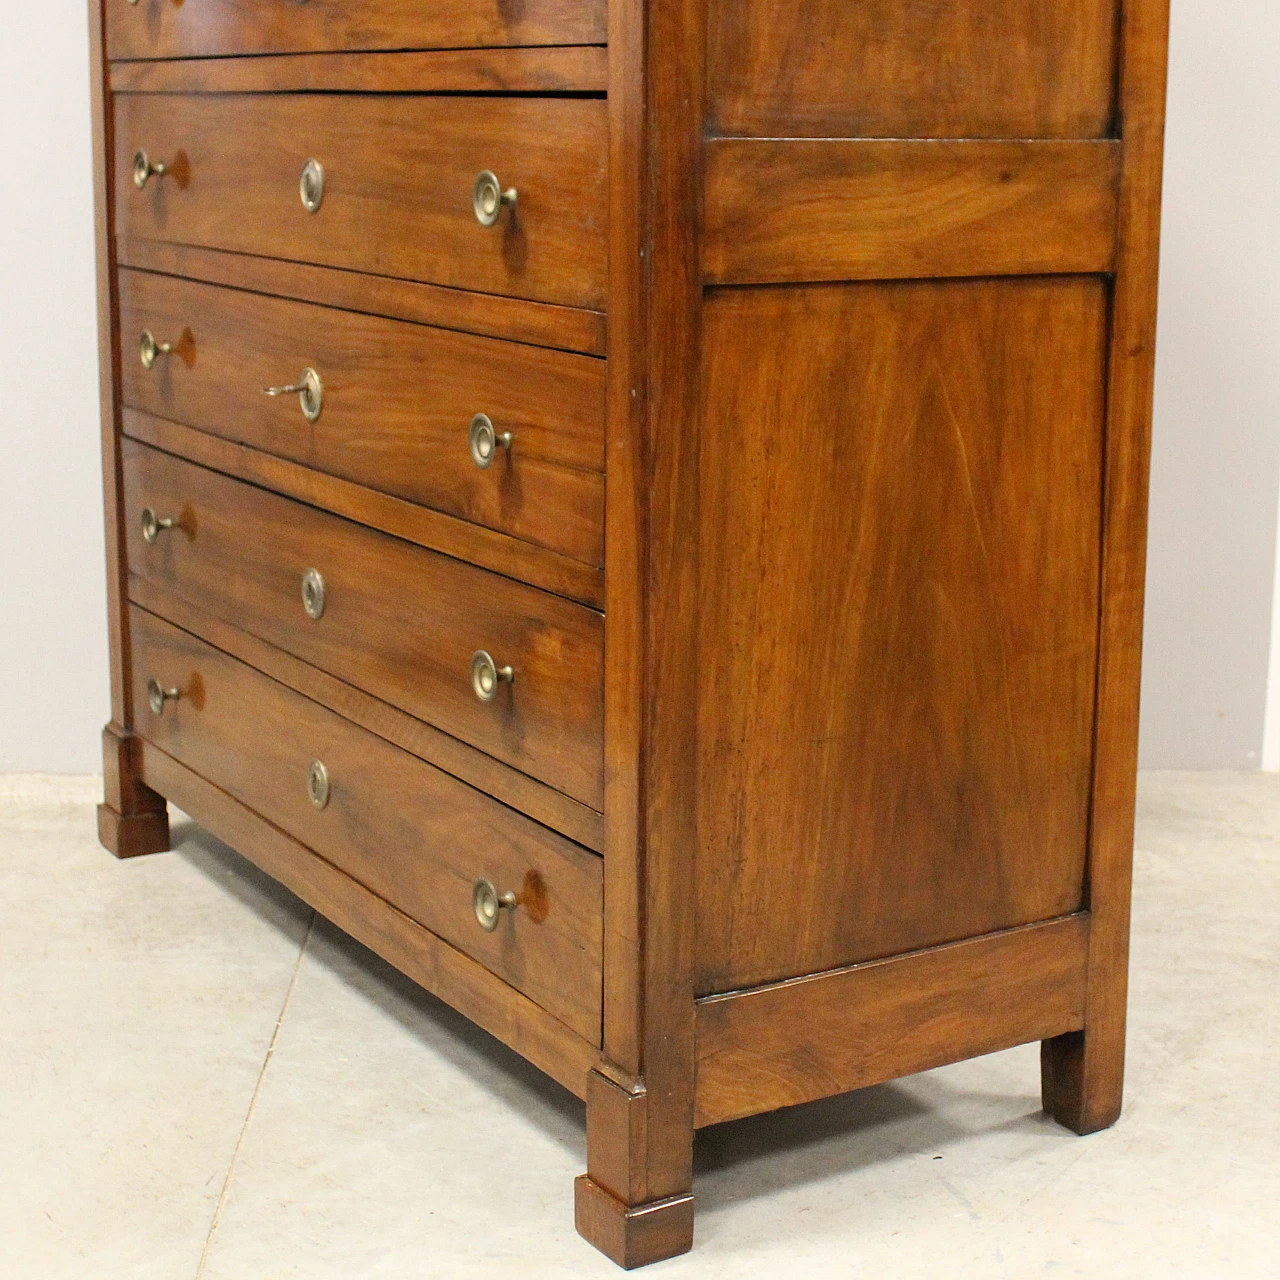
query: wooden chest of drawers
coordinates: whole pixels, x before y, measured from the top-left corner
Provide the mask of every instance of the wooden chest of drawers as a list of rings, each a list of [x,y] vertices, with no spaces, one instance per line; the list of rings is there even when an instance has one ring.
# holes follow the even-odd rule
[[[112,683],[100,835],[120,857],[166,849],[171,800],[403,970],[587,1100],[588,1169],[575,1188],[578,1229],[626,1267],[687,1250],[693,1238],[692,1150],[695,1128],[841,1092],[1018,1043],[1041,1040],[1045,1109],[1082,1134],[1113,1123],[1121,1097],[1167,0],[868,0],[441,0],[91,0]]]

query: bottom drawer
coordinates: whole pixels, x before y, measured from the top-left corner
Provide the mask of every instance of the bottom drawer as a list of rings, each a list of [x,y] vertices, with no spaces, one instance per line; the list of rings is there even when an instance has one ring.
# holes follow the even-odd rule
[[[141,736],[197,772],[498,975],[596,1045],[601,1039],[602,862],[597,856],[157,617],[133,606],[131,616],[134,727]],[[496,926],[489,932],[479,922],[486,901],[496,909]],[[492,885],[498,899],[490,898],[482,883]]]

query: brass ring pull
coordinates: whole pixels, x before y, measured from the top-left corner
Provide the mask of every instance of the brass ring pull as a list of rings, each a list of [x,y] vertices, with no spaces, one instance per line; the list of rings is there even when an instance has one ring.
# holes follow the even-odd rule
[[[500,683],[513,684],[515,673],[511,666],[497,667],[492,657],[485,650],[479,650],[473,656],[471,664],[471,679],[474,692],[478,699],[484,702],[494,701]]]
[[[163,177],[167,171],[167,164],[150,161],[146,150],[140,149],[135,152],[133,163],[133,178],[135,186],[140,190],[146,186],[148,181],[152,176]]]
[[[469,449],[475,465],[484,470],[491,466],[498,448],[511,449],[514,437],[510,431],[498,433],[488,415],[479,412],[471,420],[469,435]]]
[[[497,223],[504,205],[514,209],[517,203],[518,193],[515,187],[503,189],[497,177],[492,171],[484,170],[477,176],[473,189],[473,207],[477,220],[482,226],[491,227]]]
[[[317,810],[322,810],[327,806],[330,796],[330,781],[326,766],[320,760],[313,760],[308,768],[307,783],[307,791],[309,800]]]
[[[285,386],[263,388],[262,394],[273,398],[297,393],[304,417],[310,422],[318,421],[323,405],[323,383],[315,369],[309,367],[303,370],[299,383]]]
[[[172,343],[158,341],[150,330],[144,330],[140,337],[139,348],[140,359],[144,368],[149,370],[153,367],[158,356],[171,354],[173,347]]]
[[[476,882],[473,891],[473,909],[480,927],[487,932],[496,931],[502,910],[515,910],[518,904],[515,893],[510,891],[500,894],[489,880],[483,879]]]
[[[153,508],[145,507],[141,514],[141,525],[144,541],[148,544],[154,544],[162,531],[169,530],[176,526],[177,522],[173,517],[159,517]]]
[[[307,160],[300,179],[299,193],[302,204],[308,213],[316,213],[321,206],[324,194],[324,171],[321,163],[313,158]]]
[[[323,577],[318,570],[309,569],[303,574],[301,592],[305,611],[311,620],[319,620],[325,611],[326,590]]]
[[[165,689],[156,678],[152,677],[148,681],[147,687],[148,701],[150,708],[154,715],[158,716],[162,715],[168,701],[181,699],[181,691],[177,688]]]

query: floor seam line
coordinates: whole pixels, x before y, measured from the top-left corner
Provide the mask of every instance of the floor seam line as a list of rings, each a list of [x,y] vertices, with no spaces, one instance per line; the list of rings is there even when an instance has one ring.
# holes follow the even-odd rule
[[[316,914],[313,909],[311,914],[285,996],[235,1145],[194,1278],[200,1280],[205,1273],[222,1213],[228,1199],[230,1188],[276,1046],[284,1020],[296,989],[302,962],[315,924]]]

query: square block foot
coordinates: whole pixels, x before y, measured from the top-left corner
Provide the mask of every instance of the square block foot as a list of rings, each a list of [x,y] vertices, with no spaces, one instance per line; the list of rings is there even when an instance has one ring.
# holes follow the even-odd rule
[[[127,815],[122,815],[105,803],[98,806],[98,833],[101,844],[119,859],[129,858],[168,851],[170,847],[169,823],[167,810]]]
[[[694,1197],[690,1194],[628,1207],[584,1174],[575,1181],[575,1214],[577,1231],[589,1242],[624,1269],[632,1269],[689,1252],[693,1241]]]

